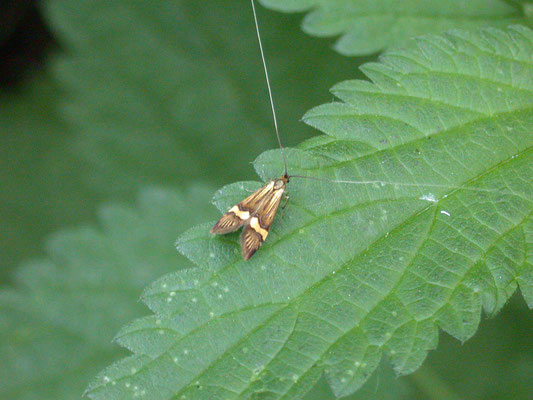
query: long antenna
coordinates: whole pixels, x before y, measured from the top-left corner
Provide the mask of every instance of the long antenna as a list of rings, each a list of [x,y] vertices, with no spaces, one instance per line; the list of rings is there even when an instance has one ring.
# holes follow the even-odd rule
[[[516,193],[512,191],[503,191],[496,188],[482,188],[458,186],[443,184],[417,183],[399,182],[394,182],[378,180],[357,181],[332,179],[300,175],[291,175],[290,178],[299,178],[343,184],[366,185],[378,185],[382,187],[389,185],[390,186],[422,188],[449,189],[454,189],[475,192],[483,192],[507,194],[516,195]]]
[[[268,90],[272,112],[274,122],[275,130],[278,142],[282,156],[284,164],[285,172],[285,176],[288,176],[288,171],[287,164],[280,137],[275,109],[271,87],[266,63],[261,38],[258,22],[255,6],[254,0],[251,0],[251,2],[254,18],[255,26],[259,44],[262,59]]]

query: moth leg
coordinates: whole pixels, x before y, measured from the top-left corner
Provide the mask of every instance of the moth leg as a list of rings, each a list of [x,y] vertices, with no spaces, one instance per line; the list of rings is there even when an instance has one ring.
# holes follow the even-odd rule
[[[280,219],[282,220],[284,214],[285,208],[288,204],[289,200],[289,196],[288,195],[284,195],[284,199],[285,201],[283,205],[281,207]]]
[[[288,195],[284,195],[284,198],[285,202],[282,206],[282,210],[284,210],[288,203],[290,198]]]

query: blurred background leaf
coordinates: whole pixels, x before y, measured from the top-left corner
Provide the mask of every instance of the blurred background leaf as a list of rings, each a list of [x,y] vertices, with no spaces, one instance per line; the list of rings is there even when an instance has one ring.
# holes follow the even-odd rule
[[[348,56],[373,54],[393,46],[405,46],[409,44],[409,38],[429,33],[445,31],[453,28],[462,29],[478,29],[482,27],[505,27],[511,24],[526,22],[524,7],[517,3],[506,2],[505,0],[436,0],[357,0],[259,0],[267,7],[287,12],[302,11],[311,11],[305,16],[302,26],[303,30],[312,35],[320,37],[340,36],[333,47],[340,53]]]
[[[197,185],[185,191],[146,188],[138,195],[137,205],[133,207],[122,204],[111,204],[99,209],[97,227],[87,226],[59,232],[46,241],[47,258],[26,263],[17,270],[12,287],[0,290],[0,383],[0,399],[75,399],[81,396],[89,379],[103,367],[124,352],[112,343],[112,338],[124,323],[145,313],[144,308],[137,300],[142,289],[147,282],[184,266],[186,260],[175,251],[173,244],[177,235],[192,224],[214,217],[214,209],[207,206],[213,189]],[[189,212],[191,204],[197,205],[194,213]]]
[[[192,1],[160,1],[147,3],[118,0],[109,2],[89,1],[73,3],[67,0],[52,0],[48,2],[47,14],[61,43],[69,49],[69,54],[55,64],[54,71],[67,92],[68,102],[61,110],[77,135],[75,143],[77,153],[91,164],[85,180],[96,190],[121,194],[131,193],[140,183],[153,182],[180,184],[198,179],[218,183],[232,179],[252,177],[249,163],[260,151],[275,145],[268,99],[249,2]],[[352,62],[329,51],[325,43],[319,44],[301,34],[293,17],[262,13],[261,18],[283,135],[287,143],[296,143],[310,132],[297,120],[308,108],[331,97],[326,90],[336,79],[354,74],[356,70]]]
[[[80,166],[74,154],[69,151],[69,129],[56,112],[61,93],[55,81],[48,74],[40,72],[36,74],[15,91],[7,93],[0,93],[0,178],[2,185],[0,192],[0,221],[2,232],[2,238],[0,252],[0,282],[8,280],[12,268],[22,259],[39,254],[41,249],[41,242],[44,235],[65,225],[71,224],[89,217],[94,206],[88,191],[80,180]]]

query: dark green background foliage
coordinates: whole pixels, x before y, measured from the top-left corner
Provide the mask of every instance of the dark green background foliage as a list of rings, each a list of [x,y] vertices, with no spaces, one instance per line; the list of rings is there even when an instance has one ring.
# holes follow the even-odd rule
[[[533,399],[533,324],[529,308],[533,300],[531,149],[533,81],[533,34],[525,28],[506,29],[509,24],[528,25],[529,1],[261,0],[260,20],[284,144],[294,148],[287,153],[293,174],[406,183],[412,186],[348,185],[291,180],[289,207],[277,219],[268,242],[248,264],[235,255],[237,235],[214,239],[205,233],[219,213],[209,202],[216,189],[233,182],[257,178],[250,163],[261,153],[276,146],[249,0],[223,1],[156,0],[152,2],[47,0],[42,3],[43,17],[58,43],[44,64],[15,89],[0,93],[0,247],[0,399],[76,399],[91,383],[89,394],[96,398],[166,398],[178,393],[189,398],[220,398],[220,379],[227,381],[226,398],[284,398],[327,399],[347,395],[349,399]],[[378,368],[373,374],[350,370],[344,362],[360,355],[364,340],[379,340],[391,319],[378,311],[328,354],[318,356],[312,348],[360,317],[338,299],[357,286],[370,303],[378,291],[414,301],[410,306],[389,302],[382,308],[407,320],[376,353],[367,345],[363,359]],[[385,279],[370,290],[362,283],[395,270],[391,250],[409,253],[425,228],[429,239],[421,253],[451,272],[445,277],[413,261],[410,278],[390,290]],[[281,335],[300,312],[295,328],[310,335],[287,341],[300,355],[268,355],[272,363],[257,371],[266,354],[259,335]],[[260,155],[254,165],[262,179],[280,175],[279,151]],[[257,183],[233,184],[217,192],[214,204],[223,209],[246,193],[244,186],[257,187]],[[455,28],[474,31],[429,37],[416,42],[409,38]],[[326,316],[321,338],[310,336],[318,325],[306,313]],[[392,46],[401,46],[375,64],[365,64]],[[234,330],[243,318],[252,330],[248,335]],[[311,258],[313,243],[326,250]],[[210,306],[210,296],[220,299],[220,309]],[[201,361],[181,359],[184,350]],[[221,335],[218,341],[210,339],[210,328]],[[436,285],[417,286],[419,277]],[[452,211],[452,223],[439,211]],[[183,384],[177,381],[190,375],[195,379]],[[138,300],[145,288],[143,299],[154,315]],[[181,253],[173,246],[178,235]],[[443,302],[437,313],[431,304]],[[504,29],[480,32],[483,27]]]

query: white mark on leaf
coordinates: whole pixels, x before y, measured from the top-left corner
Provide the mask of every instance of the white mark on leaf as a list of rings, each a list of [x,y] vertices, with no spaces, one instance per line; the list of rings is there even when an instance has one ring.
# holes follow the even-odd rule
[[[419,198],[421,200],[428,201],[434,203],[436,202],[436,199],[434,194],[430,193],[424,195]]]

